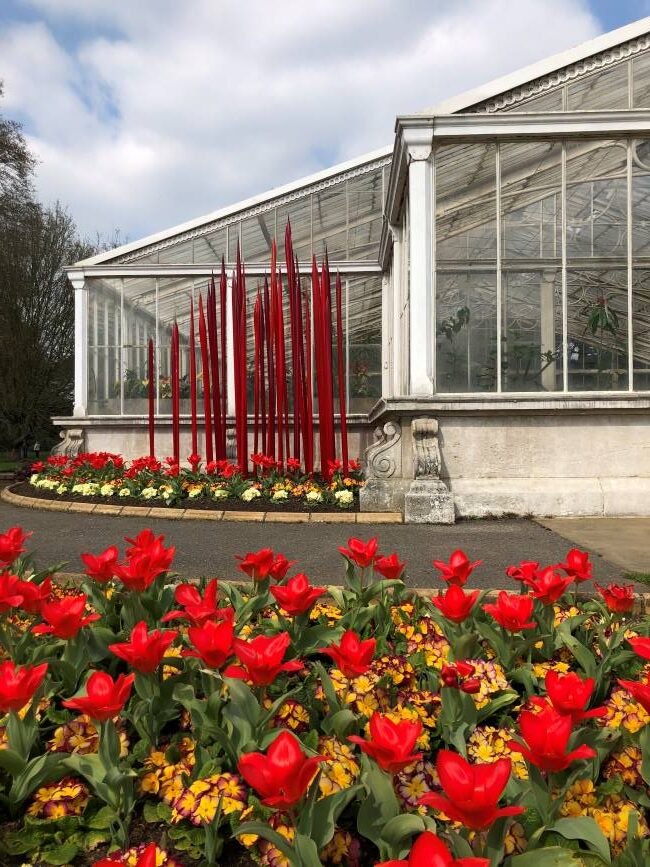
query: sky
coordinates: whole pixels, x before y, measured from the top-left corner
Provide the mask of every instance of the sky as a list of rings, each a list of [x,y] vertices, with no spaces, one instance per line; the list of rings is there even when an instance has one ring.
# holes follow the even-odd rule
[[[20,122],[39,161],[35,185],[42,202],[64,202],[84,235],[132,241],[391,143],[396,115],[425,110],[441,100],[649,14],[650,0],[309,0],[264,0],[0,0],[0,74],[5,90],[0,112]]]

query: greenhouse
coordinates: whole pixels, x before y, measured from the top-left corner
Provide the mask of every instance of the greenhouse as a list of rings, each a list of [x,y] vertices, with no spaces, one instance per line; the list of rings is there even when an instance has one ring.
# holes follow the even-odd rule
[[[189,455],[190,302],[195,309],[223,268],[230,284],[239,253],[245,265],[249,360],[254,356],[252,310],[270,269],[274,238],[284,272],[283,240],[288,222],[303,290],[309,292],[313,255],[341,277],[343,322],[342,376],[351,455],[365,458],[367,483],[362,500],[369,509],[405,509],[409,520],[453,520],[453,516],[624,514],[650,514],[650,19],[644,19],[417,114],[397,117],[394,145],[192,221],[70,266],[67,272],[75,294],[75,401],[73,418],[59,418],[63,450],[110,450],[131,457],[147,453],[148,346],[155,345],[154,387],[156,424],[171,442],[172,328],[179,326],[182,448]],[[224,398],[229,419],[235,414],[232,300],[217,308],[218,330],[224,319]]]

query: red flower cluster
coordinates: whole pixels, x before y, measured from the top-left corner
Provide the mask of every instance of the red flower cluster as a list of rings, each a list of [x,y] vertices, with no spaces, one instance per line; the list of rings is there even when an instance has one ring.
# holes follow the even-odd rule
[[[482,560],[471,562],[465,553],[462,550],[458,549],[452,552],[448,562],[436,560],[433,561],[433,565],[441,572],[440,578],[450,584],[462,586],[466,583],[469,577],[475,568],[482,564]]]
[[[24,544],[27,538],[33,534],[30,532],[24,533],[21,527],[12,527],[6,533],[0,534],[0,569],[7,569],[26,549]]]
[[[555,706],[542,703],[534,710],[523,710],[519,716],[518,723],[523,743],[514,739],[509,744],[510,748],[521,753],[527,761],[546,773],[556,773],[564,770],[575,761],[594,757],[596,753],[592,748],[583,744],[572,750],[567,749],[572,733],[573,723],[571,714],[559,713]],[[571,703],[567,696],[567,703]]]
[[[288,580],[286,584],[272,587],[270,591],[280,606],[291,616],[296,616],[309,611],[319,597],[328,591],[324,588],[319,588],[311,586],[306,575],[299,573]]]
[[[635,600],[633,584],[623,585],[611,583],[604,587],[595,583],[596,590],[601,596],[607,607],[611,612],[620,614],[629,612],[634,608]]]
[[[450,584],[444,593],[439,594],[431,600],[445,618],[455,623],[462,623],[469,617],[479,595],[480,591],[466,592],[458,584]]]
[[[48,600],[51,594],[52,582],[48,577],[39,585],[32,581],[23,580],[18,576],[8,572],[0,573],[0,614],[5,613],[12,608],[21,608],[30,615],[39,613],[44,602]]]
[[[66,640],[74,638],[83,627],[100,619],[100,615],[96,613],[85,614],[87,599],[85,593],[75,596],[43,602],[40,606],[40,615],[45,622],[32,627],[32,633],[37,634],[51,634],[58,638]]]
[[[48,670],[48,662],[35,666],[26,666],[19,668],[9,659],[0,664],[0,713],[4,714],[13,711],[19,711],[29,702],[42,683]]]
[[[497,623],[509,632],[516,632],[535,628],[535,623],[530,620],[533,612],[534,604],[534,599],[530,595],[510,594],[502,590],[498,595],[496,604],[490,603],[483,605],[483,609],[494,618]]]
[[[236,556],[241,561],[238,568],[255,581],[260,581],[272,578],[277,581],[281,581],[286,575],[290,567],[298,561],[289,561],[282,553],[276,555],[272,548],[265,548],[255,552],[249,552],[244,556]]]
[[[297,804],[305,794],[317,771],[319,763],[327,759],[322,756],[306,757],[294,735],[285,730],[281,732],[269,747],[266,754],[259,752],[248,753],[242,756],[238,764],[238,770],[247,783],[260,795],[263,804],[277,810],[286,810]]]
[[[266,686],[274,682],[280,672],[296,672],[302,670],[304,664],[299,660],[284,661],[284,656],[291,642],[289,633],[283,632],[270,637],[261,634],[248,641],[240,639],[234,639],[233,644],[234,651],[241,665],[230,665],[224,672],[225,676],[249,681],[255,686]]]
[[[479,857],[465,857],[455,860],[443,841],[430,831],[425,831],[418,838],[414,844],[407,860],[394,860],[377,864],[376,867],[489,867],[490,859]]]
[[[158,668],[166,652],[178,635],[178,632],[173,630],[163,631],[156,630],[148,632],[146,622],[141,620],[133,629],[129,641],[109,645],[108,649],[129,664],[131,668],[144,674],[151,674]]]
[[[498,807],[498,803],[510,777],[511,771],[511,759],[502,758],[493,763],[485,764],[471,764],[461,756],[448,750],[439,750],[436,761],[436,769],[444,795],[437,792],[426,793],[420,800],[420,804],[433,807],[443,813],[453,821],[461,822],[467,828],[478,831],[490,826],[498,817],[520,815],[525,810],[516,806]]]
[[[175,601],[182,606],[182,610],[173,610],[162,617],[162,623],[177,619],[188,620],[193,626],[202,626],[210,619],[234,621],[234,609],[230,606],[218,608],[218,583],[216,577],[208,583],[202,597],[195,585],[187,584],[178,585],[175,590]]]
[[[115,681],[106,672],[96,671],[90,675],[86,685],[86,695],[71,699],[62,702],[63,706],[87,715],[96,722],[104,722],[117,716],[129,699],[135,677],[135,674],[119,675]]]
[[[325,648],[321,648],[320,652],[331,657],[339,670],[348,678],[353,678],[366,673],[373,659],[376,645],[376,640],[372,638],[362,641],[357,633],[349,629],[344,634],[339,644],[332,644]]]
[[[446,664],[442,666],[441,673],[441,681],[447,688],[456,688],[468,694],[475,694],[479,692],[481,688],[481,683],[479,679],[473,676],[476,670],[474,665],[463,661],[458,661],[452,664]]]
[[[165,548],[163,543],[165,539],[163,535],[156,537],[150,529],[145,529],[134,539],[127,538],[126,541],[130,543],[130,547],[126,549],[126,563],[115,565],[115,574],[130,591],[141,592],[146,590],[155,580],[158,576],[168,571],[173,561],[176,549],[172,546]]]
[[[369,722],[370,740],[365,740],[358,736],[350,736],[349,740],[359,746],[361,750],[373,758],[382,769],[391,774],[395,774],[422,758],[423,753],[413,753],[417,741],[422,732],[422,723],[405,720],[394,722],[387,716],[375,711]]]

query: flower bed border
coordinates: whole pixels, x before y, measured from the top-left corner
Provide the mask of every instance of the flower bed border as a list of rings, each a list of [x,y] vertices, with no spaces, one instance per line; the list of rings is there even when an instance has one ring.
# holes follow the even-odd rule
[[[35,497],[28,497],[15,493],[11,485],[1,489],[0,499],[15,506],[50,511],[77,513],[92,513],[97,515],[160,518],[172,520],[190,520],[283,523],[347,523],[374,524],[403,523],[403,515],[399,512],[285,512],[267,511],[205,510],[127,505],[96,504],[65,500],[52,500]]]

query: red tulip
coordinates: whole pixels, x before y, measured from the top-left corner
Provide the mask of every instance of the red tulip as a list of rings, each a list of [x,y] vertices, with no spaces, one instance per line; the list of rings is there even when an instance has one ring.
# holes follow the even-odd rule
[[[22,553],[26,550],[24,543],[32,534],[31,532],[24,533],[21,527],[12,527],[5,533],[0,535],[0,569],[8,568],[18,557]]]
[[[388,580],[395,580],[400,577],[405,567],[405,563],[400,563],[396,551],[389,556],[385,556],[377,557],[374,562],[374,570]]]
[[[570,717],[573,725],[584,719],[602,717],[607,713],[606,708],[602,707],[590,710],[586,710],[593,693],[595,682],[593,678],[581,679],[574,671],[564,675],[552,670],[546,674],[545,684],[548,697],[557,712]]]
[[[37,666],[25,666],[19,669],[10,659],[0,664],[0,713],[4,714],[10,711],[19,711],[30,701],[42,683],[48,670],[48,663],[43,663]]]
[[[81,558],[86,566],[85,574],[99,583],[106,583],[114,577],[119,555],[118,550],[116,546],[110,546],[100,554],[96,556],[89,553],[82,553]]]
[[[299,573],[288,580],[287,584],[273,587],[270,591],[280,606],[290,615],[295,616],[307,612],[313,605],[318,598],[327,592],[325,588],[318,588],[311,586],[306,575]]]
[[[229,666],[224,673],[225,676],[251,681],[254,686],[265,686],[273,683],[281,672],[296,672],[303,668],[302,662],[298,660],[284,661],[284,655],[291,642],[290,636],[286,631],[273,636],[260,635],[248,641],[234,639],[233,643],[234,651],[241,664]]]
[[[348,541],[348,548],[343,547],[339,547],[338,551],[351,562],[362,568],[366,568],[372,565],[378,549],[378,541],[376,537],[371,538],[368,543],[356,538],[350,538]]]
[[[239,772],[246,781],[261,797],[262,803],[276,810],[286,810],[292,807],[305,795],[317,771],[319,762],[326,761],[324,756],[306,757],[302,751],[300,743],[294,735],[284,729],[268,748],[266,755],[259,752],[245,754],[240,759],[238,765]]]
[[[413,845],[407,860],[393,860],[375,865],[375,867],[489,867],[490,863],[489,859],[478,857],[465,857],[455,860],[443,841],[430,831],[425,831],[417,839]]]
[[[643,659],[650,660],[650,638],[642,637],[629,638],[628,641],[635,653]]]
[[[136,547],[127,550],[128,559],[125,564],[115,564],[115,574],[130,591],[140,592],[146,590],[155,580],[158,576],[168,571],[173,561],[175,550],[173,546],[165,548],[163,544],[164,537],[161,536],[152,540],[148,546]]]
[[[475,604],[480,591],[478,590],[466,593],[461,587],[455,584],[450,584],[444,593],[439,593],[436,597],[432,597],[432,603],[438,608],[445,618],[455,623],[460,623],[467,619],[471,612]]]
[[[533,561],[521,561],[518,566],[512,565],[506,568],[506,575],[525,584],[530,586],[532,582],[537,580],[539,573],[539,562]]]
[[[442,683],[449,688],[457,688],[466,693],[473,694],[480,692],[481,686],[481,682],[478,678],[472,677],[475,671],[475,666],[463,661],[459,661],[452,664],[447,664],[442,666],[440,675]]]
[[[139,856],[137,861],[132,867],[157,867],[157,848],[156,844],[152,842],[146,848],[143,853]],[[92,867],[128,867],[132,862],[127,860],[111,858],[106,858],[94,863]]]
[[[458,549],[451,554],[448,562],[434,560],[433,564],[441,573],[441,579],[451,584],[464,585],[475,568],[483,563],[482,559],[472,563],[462,550]]]
[[[91,717],[95,722],[104,722],[118,715],[129,699],[135,675],[119,675],[115,681],[105,672],[96,671],[91,674],[86,685],[87,695],[61,702],[67,708],[78,711]]]
[[[175,592],[175,600],[184,610],[175,610],[168,613],[160,619],[164,623],[177,619],[185,619],[195,626],[202,626],[209,620],[234,620],[234,609],[230,606],[218,608],[218,583],[216,578],[210,581],[206,587],[202,598],[196,586],[189,584],[182,584],[177,586]]]
[[[321,648],[320,652],[331,657],[337,667],[346,677],[351,678],[364,674],[368,669],[373,659],[376,645],[376,640],[372,638],[362,641],[355,631],[349,630],[344,633],[339,645],[333,644],[325,648]]]
[[[566,556],[566,562],[558,564],[559,568],[566,572],[577,584],[592,579],[593,565],[589,559],[589,553],[581,551],[575,547],[569,551]]]
[[[372,716],[369,724],[370,734],[370,740],[365,740],[358,736],[351,736],[347,739],[359,746],[361,750],[373,758],[381,768],[391,774],[397,773],[420,759],[423,754],[412,752],[422,731],[422,723],[405,720],[394,722],[387,716],[375,711]]]
[[[20,607],[26,612],[30,614],[36,614],[40,613],[43,603],[49,599],[52,591],[52,581],[48,576],[40,585],[32,581],[22,581],[20,591],[23,597],[23,600]]]
[[[35,634],[50,634],[65,640],[75,637],[81,629],[91,623],[100,619],[100,614],[94,613],[84,616],[87,598],[84,593],[73,597],[65,597],[46,602],[41,605],[40,613],[45,623],[34,626],[31,631]]]
[[[540,571],[536,578],[532,579],[527,582],[532,591],[532,597],[539,600],[545,605],[550,605],[555,603],[567,590],[573,580],[571,576],[561,576],[551,565]]]
[[[255,552],[248,552],[244,557],[236,556],[241,562],[238,568],[255,581],[260,581],[268,578],[274,563],[274,551],[270,548],[266,548]]]
[[[183,655],[196,657],[202,660],[209,668],[220,669],[233,653],[234,624],[232,620],[224,620],[219,622],[209,621],[200,626],[196,626],[188,628],[188,638],[197,650],[185,650]]]
[[[567,752],[568,743],[572,733],[572,716],[559,714],[554,707],[548,705],[535,711],[522,711],[519,716],[519,727],[524,743],[512,740],[509,744],[510,748],[521,753],[528,762],[547,772],[554,773],[564,770],[575,761],[594,757],[597,753],[586,745],[581,745],[577,749]]]
[[[638,703],[643,707],[646,712],[650,714],[650,673],[646,677],[646,682],[639,682],[620,679],[618,681],[619,685],[625,689],[634,699]]]
[[[510,777],[511,769],[511,759],[502,758],[493,763],[485,764],[471,764],[459,754],[446,750],[439,750],[436,761],[436,768],[444,794],[433,792],[425,794],[420,800],[420,804],[433,807],[443,813],[453,821],[458,821],[471,830],[481,830],[490,826],[498,817],[520,815],[525,809],[515,806],[498,807],[498,803]]]
[[[158,668],[166,652],[179,633],[173,630],[164,631],[156,630],[148,633],[146,621],[141,621],[133,628],[129,641],[110,645],[108,649],[125,661],[135,670],[145,674],[151,674]]]
[[[605,587],[595,584],[597,590],[603,599],[608,609],[614,613],[628,613],[634,608],[635,600],[634,588],[632,584],[622,585],[614,583],[610,583]]]
[[[498,595],[496,604],[483,604],[483,609],[489,614],[507,631],[514,632],[535,628],[535,623],[530,621],[534,605],[533,599],[529,595],[509,594],[505,591],[501,591]]]
[[[280,581],[284,579],[290,567],[299,561],[293,560],[288,560],[283,554],[279,553],[275,558],[269,572],[270,577],[277,581]]]
[[[16,575],[5,572],[0,574],[0,613],[5,613],[11,609],[21,606],[24,599],[23,586],[24,582]]]

